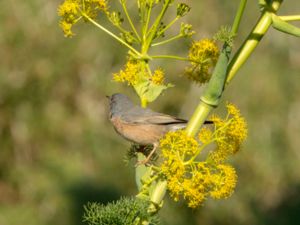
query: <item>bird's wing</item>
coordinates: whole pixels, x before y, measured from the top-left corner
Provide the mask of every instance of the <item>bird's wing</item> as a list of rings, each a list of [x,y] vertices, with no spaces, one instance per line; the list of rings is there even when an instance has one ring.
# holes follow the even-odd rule
[[[141,119],[147,123],[162,125],[173,124],[183,123],[187,123],[187,120],[182,119],[174,117],[169,115],[163,114],[156,114],[158,115],[154,115]]]
[[[155,112],[149,109],[143,109],[139,107],[138,108],[134,108],[126,113],[122,115],[122,120],[132,124],[152,124],[163,125],[172,124],[183,123],[187,123],[187,120],[181,119],[165,114]]]

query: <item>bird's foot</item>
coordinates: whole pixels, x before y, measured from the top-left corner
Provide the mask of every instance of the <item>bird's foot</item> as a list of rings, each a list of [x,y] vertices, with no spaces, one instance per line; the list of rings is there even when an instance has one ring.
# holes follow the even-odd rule
[[[146,159],[138,161],[135,165],[135,167],[142,165],[149,166],[151,165],[151,160],[157,148],[157,144],[155,144],[154,143],[153,148],[149,154],[147,155]]]
[[[146,159],[137,161],[135,165],[135,167],[141,166],[142,165],[147,166],[151,166],[151,163],[149,161],[151,160],[147,158]]]

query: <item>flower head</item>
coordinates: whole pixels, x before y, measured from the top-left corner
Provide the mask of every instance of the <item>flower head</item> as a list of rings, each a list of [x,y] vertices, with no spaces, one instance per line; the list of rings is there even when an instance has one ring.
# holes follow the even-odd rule
[[[80,9],[81,5],[80,1],[76,0],[65,0],[58,8],[58,15],[61,16],[63,21],[72,24],[79,16],[80,18]]]
[[[240,115],[240,111],[232,104],[227,104],[227,108],[228,112],[225,120],[217,116],[213,116],[211,119],[215,125],[215,131],[214,135],[215,141],[217,145],[217,149],[210,154],[210,158],[216,161],[220,161],[221,162],[227,159],[230,155],[234,154],[239,151],[242,143],[247,137],[247,125],[245,119]]]
[[[217,164],[215,170],[214,169],[215,174],[212,175],[212,180],[213,180],[212,184],[212,188],[209,193],[211,197],[217,199],[226,198],[230,196],[233,192],[236,185],[237,179],[236,171],[235,170],[232,166],[224,164]]]
[[[163,158],[163,161],[160,167],[160,171],[165,177],[167,181],[168,189],[172,198],[177,201],[181,198],[187,201],[188,206],[192,208],[199,207],[209,197],[216,199],[223,199],[228,197],[233,193],[237,180],[237,176],[234,168],[228,164],[224,164],[225,159],[236,152],[246,137],[247,133],[245,120],[241,116],[239,110],[232,104],[227,104],[228,115],[223,119],[215,115],[210,118],[214,123],[213,128],[206,127],[202,128],[198,136],[198,140],[188,136],[184,130],[179,130],[167,133],[164,138],[160,140],[160,146]],[[205,151],[206,146],[214,142],[217,147],[212,151],[200,161],[198,155]]]
[[[140,78],[140,74],[142,71],[142,69],[141,64],[135,61],[128,61],[125,66],[124,70],[120,70],[120,72],[118,73],[113,74],[113,80],[117,82],[127,82],[128,85],[134,85],[138,83]]]
[[[151,78],[152,82],[155,84],[160,85],[164,83],[164,71],[160,68],[158,68],[158,69],[154,71],[154,73]]]
[[[68,23],[65,21],[61,21],[60,20],[59,25],[62,29],[64,33],[64,34],[66,37],[70,37],[74,36],[74,34],[71,29],[72,27],[72,23]]]
[[[189,51],[189,59],[191,63],[191,66],[187,68],[186,69],[185,75],[190,79],[200,84],[208,82],[211,76],[212,70],[216,63],[219,55],[219,50],[216,44],[213,40],[207,39],[203,39],[201,40],[193,43]]]
[[[89,17],[93,19],[97,16],[100,11],[107,13],[108,12],[108,8],[106,0],[65,0],[58,8],[58,14],[61,18],[60,22],[59,23],[65,35],[65,36],[70,37],[74,35],[72,31],[71,30],[72,26],[82,19],[83,18]]]

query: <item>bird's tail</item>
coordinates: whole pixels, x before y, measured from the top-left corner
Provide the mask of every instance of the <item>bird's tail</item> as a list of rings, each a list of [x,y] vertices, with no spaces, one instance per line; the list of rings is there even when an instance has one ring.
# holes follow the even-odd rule
[[[186,128],[187,124],[188,123],[178,123],[176,124],[172,124],[170,127],[170,131],[176,131],[177,130]]]
[[[185,129],[187,125],[187,122],[182,123],[170,124],[171,128],[170,126],[170,131],[174,131],[182,129]],[[204,122],[205,125],[212,124],[213,124],[213,121],[208,120]]]

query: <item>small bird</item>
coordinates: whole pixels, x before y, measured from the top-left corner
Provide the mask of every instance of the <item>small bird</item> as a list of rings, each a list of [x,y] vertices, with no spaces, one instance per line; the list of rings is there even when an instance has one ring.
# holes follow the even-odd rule
[[[128,140],[143,146],[149,145],[153,145],[153,149],[147,157],[142,163],[146,164],[154,153],[159,144],[159,139],[163,137],[167,132],[185,128],[187,124],[187,120],[182,119],[165,114],[156,112],[151,110],[147,108],[143,108],[134,104],[128,97],[120,93],[116,93],[109,97],[110,103],[110,110],[109,117],[117,133],[118,133],[123,137]]]

